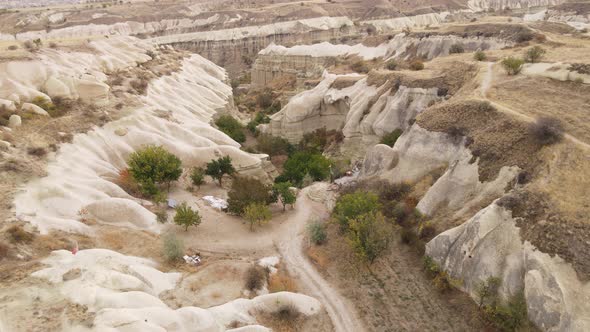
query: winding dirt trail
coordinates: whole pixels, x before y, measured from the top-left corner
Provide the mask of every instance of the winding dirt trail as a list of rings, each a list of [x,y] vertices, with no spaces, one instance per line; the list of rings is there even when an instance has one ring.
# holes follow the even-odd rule
[[[297,201],[296,206],[297,213],[290,218],[289,225],[277,241],[277,247],[289,269],[293,273],[305,284],[312,293],[311,295],[319,299],[325,306],[328,313],[337,332],[359,332],[365,330],[357,316],[351,304],[334,289],[328,283],[315,269],[305,256],[303,252],[303,244],[306,224],[308,220],[326,215],[327,211],[323,207],[319,210],[307,197],[305,188],[300,194]]]
[[[304,254],[303,247],[306,226],[308,221],[326,217],[329,213],[324,205],[313,201],[307,197],[309,187],[300,191],[294,209],[277,215],[268,225],[253,232],[249,231],[240,219],[229,216],[197,201],[192,194],[181,189],[171,193],[170,197],[179,201],[183,201],[205,213],[204,222],[199,226],[199,230],[194,230],[177,235],[182,236],[184,241],[204,252],[226,253],[237,254],[243,256],[259,255],[263,253],[280,253],[282,261],[294,277],[298,279],[309,295],[315,297],[324,305],[336,332],[363,332],[365,329],[355,310],[354,306],[323,278]]]
[[[500,111],[518,117],[527,122],[534,122],[535,118],[529,116],[500,103],[489,99],[487,96],[488,91],[492,85],[494,80],[493,71],[494,62],[488,62],[487,65],[485,74],[483,76],[479,90],[481,97],[477,98],[478,99],[489,102],[493,106]],[[590,150],[590,145],[584,142],[568,133],[564,133],[564,138],[584,149]]]

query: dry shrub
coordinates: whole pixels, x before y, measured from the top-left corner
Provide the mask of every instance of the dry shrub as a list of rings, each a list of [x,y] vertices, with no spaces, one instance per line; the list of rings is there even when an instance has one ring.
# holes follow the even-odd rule
[[[328,263],[328,258],[319,248],[315,246],[312,246],[307,249],[307,255],[312,262],[314,264],[318,267],[324,269],[327,267]]]
[[[10,227],[7,232],[10,236],[11,240],[15,243],[28,243],[32,242],[35,237],[35,235],[24,230],[22,226],[20,225],[15,225]]]
[[[0,242],[0,260],[4,259],[8,257],[10,252],[10,247],[6,244],[2,242]]]
[[[119,172],[119,176],[117,180],[117,184],[124,190],[128,193],[133,196],[137,196],[140,195],[140,188],[138,184],[133,177],[130,172],[128,168],[124,169]]]
[[[272,293],[285,291],[290,292],[296,292],[297,289],[295,281],[285,272],[280,269],[277,273],[270,275],[268,285],[269,292]]]
[[[562,139],[563,135],[563,127],[561,123],[558,119],[549,117],[540,117],[534,122],[530,124],[529,128],[529,132],[540,145],[549,145],[554,144],[558,142]]]
[[[414,60],[412,60],[409,65],[409,68],[414,71],[419,71],[424,69],[424,64],[422,60],[416,59]]]
[[[262,289],[267,278],[267,273],[265,269],[260,266],[256,265],[252,265],[246,272],[245,279],[245,288],[250,291],[254,291]]]
[[[30,147],[27,149],[27,153],[30,155],[38,157],[42,157],[46,155],[47,154],[47,150],[43,147]]]
[[[272,313],[273,318],[274,318],[283,322],[286,322],[294,324],[301,316],[301,312],[292,304],[285,304],[280,306],[277,310]]]
[[[133,80],[130,83],[131,87],[139,94],[145,94],[147,90],[148,86],[148,80],[145,78],[141,78]]]

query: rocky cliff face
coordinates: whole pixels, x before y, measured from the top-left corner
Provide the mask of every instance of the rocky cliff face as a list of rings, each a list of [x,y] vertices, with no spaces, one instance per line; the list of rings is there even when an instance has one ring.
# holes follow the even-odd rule
[[[564,2],[564,0],[468,0],[468,7],[475,11],[482,11],[490,9],[499,10],[507,8],[516,9],[528,8],[537,7],[544,7],[548,6],[557,5]]]

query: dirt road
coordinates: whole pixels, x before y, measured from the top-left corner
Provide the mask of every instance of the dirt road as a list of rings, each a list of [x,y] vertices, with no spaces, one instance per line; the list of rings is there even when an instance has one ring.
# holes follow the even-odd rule
[[[297,199],[296,208],[297,213],[290,218],[288,226],[277,241],[277,246],[281,255],[289,270],[299,278],[306,286],[311,291],[310,295],[314,296],[324,304],[336,331],[349,332],[363,331],[365,330],[357,316],[351,304],[334,289],[315,269],[302,252],[306,224],[310,220],[321,217],[328,214],[323,206],[319,207],[308,199],[306,193],[306,189],[304,189]]]
[[[289,211],[277,213],[271,222],[263,227],[251,232],[241,219],[230,216],[223,212],[217,211],[201,202],[197,202],[192,194],[183,190],[172,192],[170,196],[178,201],[185,201],[194,207],[200,210],[203,217],[203,223],[196,229],[178,233],[186,244],[205,252],[226,253],[243,256],[274,254],[278,251],[284,264],[291,273],[307,291],[308,295],[316,298],[325,306],[336,332],[361,332],[365,330],[352,304],[345,298],[319,274],[305,256],[303,252],[303,243],[305,236],[305,229],[308,221],[327,216],[328,212],[324,205],[310,200],[307,195],[308,187],[299,193],[295,208]],[[219,190],[213,194],[222,194]],[[211,191],[214,187],[205,189]]]

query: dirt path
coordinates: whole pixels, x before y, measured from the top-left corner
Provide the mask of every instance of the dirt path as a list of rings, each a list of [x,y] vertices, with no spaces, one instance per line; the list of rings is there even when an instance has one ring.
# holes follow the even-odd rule
[[[303,250],[303,244],[306,224],[309,220],[327,215],[327,212],[323,206],[319,208],[313,204],[307,197],[305,188],[300,195],[296,204],[296,209],[298,213],[291,217],[289,225],[285,232],[283,232],[277,242],[277,246],[285,263],[286,263],[290,271],[294,273],[307,287],[312,293],[312,295],[319,299],[325,306],[328,313],[337,332],[353,332],[365,330],[362,324],[358,318],[351,304],[334,289],[328,283],[315,269],[304,255]]]
[[[192,194],[183,190],[178,190],[171,193],[170,197],[180,202],[185,201],[190,205],[200,210],[203,216],[203,222],[199,227],[187,232],[177,232],[178,236],[182,237],[186,245],[191,246],[205,252],[226,253],[236,255],[250,256],[271,255],[278,251],[287,268],[307,291],[308,295],[315,297],[324,305],[337,332],[361,332],[365,330],[352,304],[342,296],[318,273],[303,253],[303,243],[305,236],[305,228],[309,220],[326,217],[328,212],[323,204],[313,202],[307,196],[307,187],[299,193],[295,208],[286,212],[277,213],[275,218],[267,225],[252,233],[240,218],[230,216],[223,212],[217,211],[203,203]],[[221,190],[207,187],[207,193],[221,196]]]

